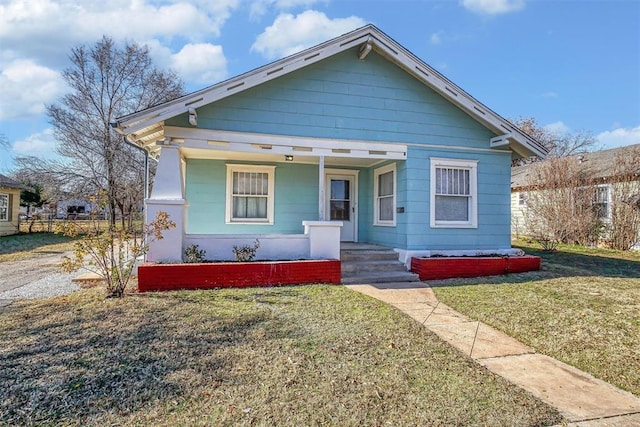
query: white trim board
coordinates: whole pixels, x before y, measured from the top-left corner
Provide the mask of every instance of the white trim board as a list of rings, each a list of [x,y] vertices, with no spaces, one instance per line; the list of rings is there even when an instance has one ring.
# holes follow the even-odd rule
[[[474,98],[403,47],[373,25],[368,25],[311,48],[212,86],[155,107],[119,118],[112,124],[120,133],[128,137],[128,141],[142,146],[147,145],[150,137],[141,135],[155,135],[162,130],[163,121],[251,88],[302,68],[362,44],[370,45],[378,54],[398,65],[415,78],[438,93],[496,134],[502,143],[509,142],[510,149],[523,156],[536,155],[544,157],[547,151],[540,143],[500,116]],[[487,147],[492,147],[488,140]]]

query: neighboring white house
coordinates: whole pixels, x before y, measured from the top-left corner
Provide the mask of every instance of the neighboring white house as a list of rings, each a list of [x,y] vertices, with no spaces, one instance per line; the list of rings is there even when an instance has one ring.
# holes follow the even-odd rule
[[[611,222],[613,205],[616,199],[616,191],[621,189],[622,182],[628,183],[630,178],[633,190],[630,195],[625,196],[624,203],[636,204],[640,210],[640,144],[576,155],[569,158],[587,175],[587,180],[593,188],[592,205],[605,225]],[[527,235],[528,231],[525,217],[527,212],[527,204],[531,193],[537,184],[535,171],[541,163],[533,163],[521,166],[512,167],[511,193],[512,231],[512,236]],[[620,177],[620,164],[623,159],[635,159],[635,172],[631,171],[632,178],[627,175]]]
[[[85,199],[67,199],[63,200],[58,200],[56,204],[56,219],[81,219],[88,218],[91,212],[92,212],[96,209],[97,205],[96,203]]]

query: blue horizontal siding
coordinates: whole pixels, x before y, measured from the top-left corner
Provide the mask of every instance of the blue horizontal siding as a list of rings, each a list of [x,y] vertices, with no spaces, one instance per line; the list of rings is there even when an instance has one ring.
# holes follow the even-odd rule
[[[314,165],[306,165],[287,163],[277,163],[275,171],[275,200],[274,225],[225,224],[226,192],[226,161],[219,160],[187,159],[186,170],[186,198],[188,202],[187,215],[187,234],[241,234],[245,233],[256,234],[303,234],[302,220],[318,220],[318,167]],[[241,164],[251,164],[245,161]]]
[[[374,52],[364,62],[357,59],[356,50],[353,49],[198,109],[198,127],[241,132],[402,143],[409,144],[407,161],[397,161],[397,207],[404,207],[404,213],[396,213],[396,227],[373,226],[373,171],[384,164],[359,169],[359,241],[410,249],[465,249],[510,247],[510,154],[488,151],[489,140],[494,134],[441,96]],[[302,220],[317,219],[317,166],[277,162],[275,186],[275,219],[273,225],[254,225],[224,224],[226,167],[224,161],[188,159],[186,172],[187,226],[187,233],[302,233]],[[478,160],[478,227],[474,229],[430,228],[430,157]],[[186,114],[166,121],[167,125],[189,127]]]

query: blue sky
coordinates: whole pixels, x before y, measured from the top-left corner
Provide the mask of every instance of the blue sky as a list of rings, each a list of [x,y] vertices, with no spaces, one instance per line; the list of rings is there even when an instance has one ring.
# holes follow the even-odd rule
[[[598,137],[599,149],[640,143],[640,1],[476,0],[421,1],[307,0],[110,0],[0,0],[0,133],[8,138],[12,148],[0,150],[0,173],[10,172],[15,156],[34,155],[47,158],[54,156],[55,142],[43,108],[59,99],[67,90],[59,72],[67,66],[70,48],[79,44],[94,44],[104,33],[117,40],[129,39],[149,46],[156,65],[174,69],[185,80],[188,91],[197,90],[367,24],[372,23],[504,118],[532,116],[542,125],[559,132],[586,130]]]

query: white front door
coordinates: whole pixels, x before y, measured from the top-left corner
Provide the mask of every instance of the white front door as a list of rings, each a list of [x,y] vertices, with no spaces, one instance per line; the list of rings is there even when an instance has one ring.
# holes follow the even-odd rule
[[[357,171],[333,171],[326,174],[326,182],[325,186],[326,190],[326,217],[330,220],[342,221],[343,225],[341,228],[340,241],[353,242],[357,241]]]

